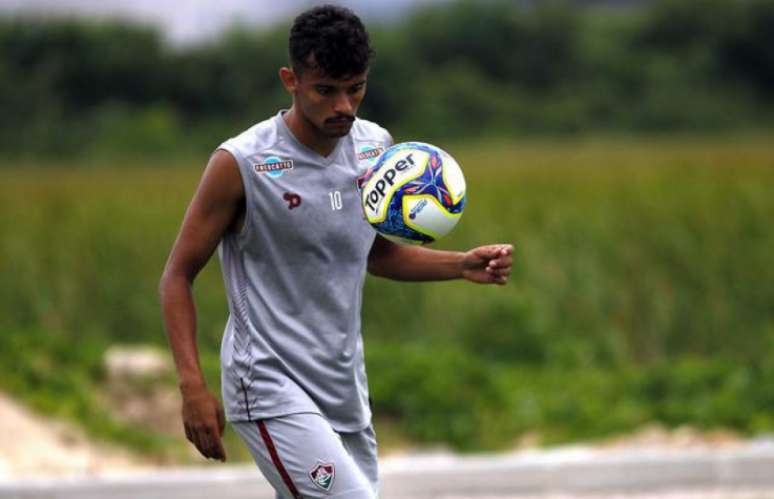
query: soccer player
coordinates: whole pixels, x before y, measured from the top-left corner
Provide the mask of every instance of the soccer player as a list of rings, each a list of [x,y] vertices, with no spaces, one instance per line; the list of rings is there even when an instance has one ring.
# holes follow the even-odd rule
[[[292,106],[222,144],[211,157],[183,221],[160,283],[162,308],[183,397],[182,416],[186,435],[204,457],[226,461],[221,438],[227,418],[248,447],[258,466],[280,497],[374,498],[378,495],[376,441],[372,426],[360,325],[361,297],[366,270],[376,276],[409,281],[460,279],[487,284],[506,284],[510,273],[512,247],[507,244],[483,246],[461,253],[394,244],[376,234],[364,218],[356,182],[367,169],[369,159],[361,151],[388,148],[393,140],[386,130],[355,115],[365,94],[371,51],[368,34],[357,16],[343,7],[325,6],[309,10],[296,17],[289,38],[290,66],[279,69],[280,80],[292,97]],[[221,354],[223,409],[206,385],[200,368],[196,340],[196,315],[191,290],[194,279],[218,246],[230,313],[223,338]]]

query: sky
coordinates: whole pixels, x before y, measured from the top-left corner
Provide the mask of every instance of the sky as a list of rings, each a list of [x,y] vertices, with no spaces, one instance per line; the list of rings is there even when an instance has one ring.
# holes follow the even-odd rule
[[[235,23],[258,26],[265,26],[292,17],[309,6],[325,3],[335,3],[350,7],[367,22],[393,19],[420,5],[431,3],[442,3],[449,0],[337,0],[333,1],[297,0],[0,0],[0,14],[58,16],[118,17],[158,25],[172,44],[194,43],[212,38],[225,27]]]

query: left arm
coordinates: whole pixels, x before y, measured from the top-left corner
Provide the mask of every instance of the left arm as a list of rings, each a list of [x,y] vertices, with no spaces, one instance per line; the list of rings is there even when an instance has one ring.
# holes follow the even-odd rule
[[[466,252],[440,251],[417,246],[395,244],[381,236],[377,236],[368,257],[368,270],[372,275],[403,281],[430,281],[463,278],[472,282],[486,284],[506,284],[511,270],[513,246],[506,244],[491,245],[478,247]]]

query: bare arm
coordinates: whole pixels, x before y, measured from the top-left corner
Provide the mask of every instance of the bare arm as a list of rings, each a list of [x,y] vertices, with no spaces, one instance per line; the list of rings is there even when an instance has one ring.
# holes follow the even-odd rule
[[[508,244],[491,245],[478,247],[466,252],[439,251],[417,246],[402,245],[393,243],[378,235],[368,257],[368,270],[372,275],[403,281],[430,281],[463,278],[472,282],[487,284],[505,284],[510,274],[512,261],[511,256],[514,247]]]
[[[224,427],[223,411],[218,402],[207,389],[201,369],[196,341],[196,314],[192,291],[194,279],[210,258],[224,233],[232,227],[238,219],[244,203],[244,194],[240,175],[234,158],[226,151],[218,150],[211,157],[194,197],[188,207],[180,231],[172,249],[160,282],[160,296],[169,342],[173,355],[183,398],[183,420],[187,436],[205,457],[225,460],[225,454],[220,441]]]

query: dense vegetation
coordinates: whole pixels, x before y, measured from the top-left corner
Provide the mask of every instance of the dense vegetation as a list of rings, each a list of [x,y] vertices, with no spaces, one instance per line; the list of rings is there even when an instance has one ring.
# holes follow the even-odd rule
[[[422,139],[443,145],[460,160],[469,183],[469,205],[460,225],[440,247],[464,248],[493,241],[513,241],[517,248],[513,282],[505,288],[478,288],[465,283],[404,284],[369,278],[365,288],[364,329],[369,376],[381,433],[421,442],[445,442],[461,449],[506,448],[527,432],[547,442],[593,437],[623,431],[647,422],[733,428],[748,433],[774,430],[774,265],[774,147],[762,131],[774,127],[774,0],[659,0],[639,8],[605,9],[560,2],[461,2],[427,8],[392,26],[371,26],[377,54],[362,115],[386,125],[398,139]],[[0,170],[0,386],[44,412],[80,420],[92,433],[156,452],[169,448],[169,438],[114,420],[105,404],[104,352],[111,344],[166,344],[155,292],[161,269],[208,152],[222,140],[289,104],[275,72],[285,62],[287,24],[262,33],[235,29],[209,45],[170,48],[153,29],[129,25],[66,20],[0,19]],[[226,310],[217,264],[211,264],[197,282],[202,358],[211,387],[218,387],[218,351]]]
[[[707,130],[769,126],[774,122],[774,3],[770,0],[664,0],[647,3],[643,8],[608,9],[583,7],[571,2],[464,2],[422,10],[393,26],[371,26],[377,55],[362,115],[388,126],[399,137],[429,138],[510,136],[527,133],[569,133],[592,130]],[[74,21],[0,19],[0,153],[7,155],[63,155],[207,152],[222,140],[289,103],[277,77],[277,68],[285,63],[287,24],[265,32],[236,30],[208,45],[175,49],[165,46],[159,33],[147,27]]]
[[[364,330],[369,376],[380,426],[417,442],[448,442],[460,449],[505,448],[526,432],[537,433],[547,442],[592,437],[624,431],[650,421],[711,427],[728,427],[749,433],[774,430],[774,267],[770,256],[774,253],[774,147],[766,137],[739,137],[527,142],[443,143],[461,162],[468,178],[470,199],[463,221],[441,247],[465,248],[483,242],[512,241],[517,246],[514,280],[507,288],[479,287],[461,282],[406,284],[370,278],[365,287]],[[80,419],[95,433],[151,450],[163,448],[167,440],[112,420],[99,399],[105,383],[103,354],[110,344],[166,344],[155,293],[160,272],[204,160],[182,164],[99,163],[91,167],[52,169],[40,164],[4,165],[0,177],[0,386],[46,412]],[[218,387],[218,352],[226,311],[218,265],[214,262],[197,281],[202,353],[210,384]]]

